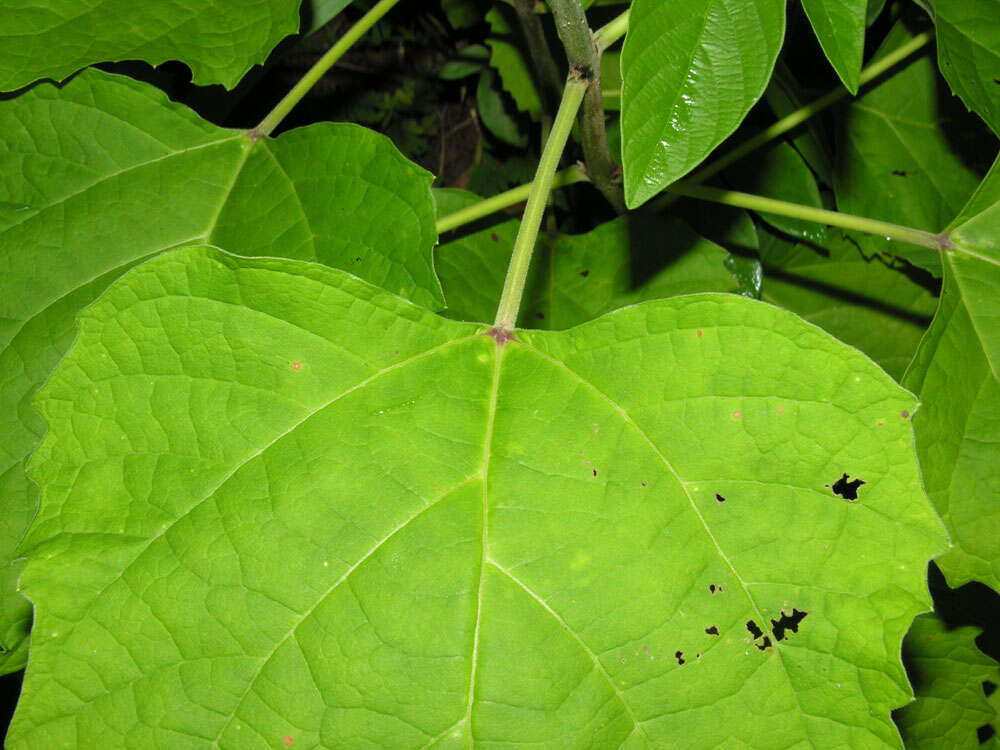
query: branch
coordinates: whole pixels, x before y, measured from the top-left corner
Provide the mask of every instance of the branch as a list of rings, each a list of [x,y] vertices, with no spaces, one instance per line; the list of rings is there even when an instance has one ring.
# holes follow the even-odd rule
[[[551,116],[557,108],[562,88],[562,81],[557,64],[553,58],[545,37],[542,23],[535,10],[536,0],[515,0],[514,5],[527,46],[530,60],[534,68],[534,72],[544,113]]]
[[[556,22],[557,31],[566,51],[571,70],[588,83],[581,114],[581,138],[587,170],[594,184],[604,195],[619,214],[625,211],[624,196],[618,167],[611,156],[607,136],[600,76],[600,51],[586,19],[580,0],[549,0],[549,5]]]

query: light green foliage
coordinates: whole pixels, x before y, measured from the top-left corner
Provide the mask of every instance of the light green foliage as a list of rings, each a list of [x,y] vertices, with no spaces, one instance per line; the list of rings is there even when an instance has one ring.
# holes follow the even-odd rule
[[[642,301],[698,292],[725,292],[737,290],[739,284],[727,268],[728,252],[700,237],[680,220],[636,215],[603,224],[589,233],[540,239],[526,287],[519,323],[525,328],[564,329],[589,321],[607,312]],[[484,322],[494,320],[518,227],[517,221],[511,221],[448,242],[447,236],[437,252],[437,267],[448,302],[447,316],[460,320]],[[459,191],[436,191],[439,213],[446,214],[477,202],[478,197]]]
[[[977,185],[981,174],[996,151],[996,141],[980,137],[940,85],[933,60],[926,53],[852,103],[840,121],[843,130],[835,179],[838,208],[843,211],[934,232],[941,231],[955,217]],[[938,252],[873,238],[866,243],[872,250],[901,255],[940,276]],[[901,24],[891,32],[879,52],[880,56],[913,38]]]
[[[925,402],[915,421],[918,447],[926,488],[946,524],[955,547],[937,561],[952,588],[976,579],[1000,591],[1000,380],[1000,173],[1000,163],[996,164],[950,232],[957,249],[943,253],[944,287],[938,312],[903,383]]]
[[[979,114],[995,133],[1000,134],[1000,38],[1000,0],[934,0],[933,5],[940,69],[952,90],[972,110]]]
[[[87,65],[107,61],[143,60],[154,65],[177,59],[191,67],[195,84],[220,83],[231,89],[254,63],[261,63],[282,38],[298,30],[300,0],[216,0],[212,2],[188,2],[181,0],[17,0],[0,2],[0,90],[14,90],[43,78],[61,80]]]
[[[984,694],[983,681],[996,682],[1000,676],[996,662],[982,653],[973,642],[979,632],[977,628],[963,627],[949,630],[943,621],[934,614],[925,614],[916,618],[904,641],[903,652],[917,700],[897,713],[896,720],[908,750],[954,750],[958,748],[974,748],[978,746],[977,728],[997,721],[996,711]]]
[[[912,615],[928,607],[925,561],[945,547],[945,536],[921,488],[909,419],[916,401],[862,355],[789,313],[733,295],[699,295],[632,306],[567,332],[524,332],[501,349],[481,326],[451,322],[336,270],[289,260],[248,260],[197,247],[161,255],[126,275],[80,317],[80,335],[36,400],[50,427],[30,466],[44,492],[21,585],[38,607],[31,664],[7,747],[209,746],[245,748],[294,745],[418,747],[535,742],[574,747],[717,746],[735,741],[774,746],[900,746],[888,712],[910,694],[898,652]],[[840,498],[830,488],[845,472],[864,480],[855,502]]]
[[[680,3],[657,0],[634,0],[629,31],[622,53],[623,88],[622,101],[622,126],[626,201],[630,207],[638,207],[698,164],[737,127],[767,86],[785,32],[785,0],[692,0]]]
[[[0,269],[0,500],[4,508],[0,530],[0,560],[5,566],[0,588],[0,643],[9,651],[24,639],[28,609],[12,588],[18,569],[6,570],[35,505],[34,490],[24,477],[22,465],[45,427],[30,405],[31,395],[67,349],[74,335],[73,316],[130,266],[166,249],[193,242],[209,242],[236,253],[301,258],[338,266],[431,306],[444,304],[430,258],[436,237],[429,175],[406,161],[386,138],[352,125],[315,125],[251,144],[240,132],[213,127],[151,87],[89,69],[60,89],[46,84],[0,107]],[[23,666],[23,653],[8,658],[0,671]]]
[[[894,267],[880,256],[866,256],[854,237],[830,228],[822,244],[794,243],[765,230],[761,231],[760,254],[764,267],[763,299],[795,312],[846,342],[862,350],[896,379],[900,379],[917,349],[937,302],[932,294],[909,278],[904,268]]]
[[[857,93],[862,65],[869,0],[802,0],[803,7],[827,58],[848,90],[853,94]]]

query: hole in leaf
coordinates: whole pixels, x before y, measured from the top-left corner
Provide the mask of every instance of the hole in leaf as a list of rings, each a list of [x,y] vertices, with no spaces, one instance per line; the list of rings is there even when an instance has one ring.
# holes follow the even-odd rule
[[[705,628],[705,633],[710,635],[719,636],[720,634],[719,630],[718,630],[717,626],[713,625]]]
[[[750,633],[755,640],[763,635],[763,631],[757,625],[754,620],[748,620],[746,623],[746,628]]]
[[[907,177],[908,173],[904,170],[893,170],[892,173],[894,176],[901,177]]]
[[[540,311],[536,313],[536,315],[539,320],[543,320],[545,319],[545,315],[544,313]]]
[[[675,658],[677,659],[678,665],[682,665],[686,662],[683,658],[683,652],[679,650],[675,652]]]
[[[858,496],[858,489],[867,482],[857,478],[849,481],[849,475],[845,472],[841,478],[834,483],[831,489],[833,493],[849,501],[857,500]]]
[[[589,275],[589,270],[587,269],[583,269],[585,270],[580,271],[580,275],[585,278]]]
[[[771,648],[772,644],[769,636],[764,636],[762,644],[755,644],[759,650],[764,651]]]
[[[808,612],[798,610],[793,607],[791,615],[786,614],[783,609],[779,620],[771,620],[773,633],[776,641],[781,641],[785,639],[786,635],[786,631],[797,633],[799,624],[808,614]]]
[[[977,728],[977,736],[980,744],[985,743],[996,735],[996,731],[992,725],[984,725]]]
[[[593,476],[596,477],[598,473],[596,468],[591,471],[593,472]]]
[[[715,495],[716,502],[720,504],[726,502],[726,498],[717,493]]]
[[[723,589],[722,585],[710,584],[709,586],[709,590],[711,594],[722,593]]]

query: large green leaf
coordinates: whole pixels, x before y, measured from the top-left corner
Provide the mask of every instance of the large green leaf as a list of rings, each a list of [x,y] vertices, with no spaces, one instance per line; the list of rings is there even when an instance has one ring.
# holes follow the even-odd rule
[[[918,346],[936,307],[936,299],[929,291],[912,280],[902,269],[890,266],[883,258],[866,256],[859,247],[855,237],[831,229],[822,244],[797,243],[767,231],[761,231],[759,253],[764,265],[763,299],[795,312],[845,342],[862,350],[897,380],[902,377]]]
[[[916,618],[904,642],[903,652],[917,700],[897,713],[896,720],[907,748],[912,750],[970,748],[979,746],[977,731],[979,727],[995,722],[997,717],[984,692],[984,682],[997,680],[1000,675],[996,662],[980,652],[974,641],[980,630],[972,627],[950,628],[935,614],[925,614]]]
[[[917,402],[862,355],[788,312],[734,295],[699,295],[635,305],[566,332],[524,332],[502,347],[481,326],[448,321],[333,268],[280,259],[239,259],[205,247],[163,254],[129,273],[79,317],[80,335],[36,400],[50,427],[30,466],[44,493],[26,545],[30,552],[21,585],[37,607],[31,661],[7,747],[417,747],[528,743],[569,747],[708,747],[748,740],[771,746],[900,746],[888,713],[911,693],[898,655],[912,615],[927,608],[926,561],[946,545],[943,531],[922,491],[909,417]]]
[[[1000,0],[934,0],[933,5],[938,48],[938,58],[940,69],[951,88],[969,108],[979,114],[995,133],[1000,134],[1000,22]]]
[[[726,264],[730,257],[724,249],[698,236],[680,220],[634,215],[609,222],[586,234],[543,238],[536,250],[537,255],[528,278],[519,322],[523,328],[564,329],[589,321],[604,313],[642,301],[698,292],[731,292],[739,286]],[[512,221],[444,243],[437,249],[437,267],[448,301],[447,316],[460,320],[485,322],[493,319],[499,302],[518,226],[517,221]],[[436,191],[439,212],[446,214],[480,201],[475,195],[454,190]]]
[[[920,395],[925,404],[915,419],[917,443],[927,489],[949,530],[955,547],[937,561],[952,588],[976,579],[1000,591],[1000,160],[950,230],[955,249],[943,253],[944,285],[938,312],[903,383]]]
[[[90,69],[61,88],[43,84],[0,108],[0,289],[0,500],[3,504],[0,557],[5,569],[0,585],[0,643],[8,652],[23,642],[29,607],[12,591],[17,569],[5,570],[35,506],[34,491],[23,475],[22,463],[45,428],[29,404],[31,395],[71,344],[74,315],[131,265],[167,248],[206,240],[237,253],[302,258],[339,266],[423,303],[441,306],[442,296],[430,259],[436,237],[429,175],[406,161],[386,138],[352,125],[316,125],[252,144],[239,132],[215,128],[144,84]],[[4,659],[0,671],[19,668],[24,653]]]
[[[231,89],[254,63],[261,63],[280,40],[298,30],[300,0],[216,0],[212,2],[180,2],[168,0],[5,0],[0,6],[0,90],[15,90],[44,77],[59,80],[92,63],[141,59],[153,65],[177,59],[190,66],[195,84],[220,83]]]
[[[803,7],[827,58],[848,90],[853,94],[857,94],[862,64],[869,0],[802,0]]]
[[[843,130],[835,179],[836,196],[840,210],[937,233],[949,224],[975,189],[981,175],[996,152],[995,140],[983,140],[969,117],[951,102],[948,93],[943,90],[932,59],[925,54],[851,104],[840,122]],[[940,276],[938,253],[876,238],[867,243],[874,250],[902,255]],[[913,37],[902,25],[896,25],[876,57],[880,57]]]
[[[657,0],[634,0],[622,58],[623,83],[622,102],[623,149],[626,199],[630,208],[642,204],[697,165],[738,126],[767,85],[785,34],[785,0],[691,0],[682,3]]]

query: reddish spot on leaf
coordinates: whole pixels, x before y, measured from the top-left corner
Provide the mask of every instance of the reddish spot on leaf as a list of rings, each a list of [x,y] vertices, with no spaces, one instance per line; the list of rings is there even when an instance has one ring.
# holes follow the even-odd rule
[[[909,411],[905,410],[903,410],[901,415],[903,419],[907,419],[911,416],[910,415]]]
[[[510,341],[515,340],[513,332],[503,329],[497,328],[493,328],[486,332],[491,337],[497,342],[498,346],[502,347],[503,346]]]
[[[294,371],[300,371],[302,367],[301,363],[299,362],[293,362],[291,366]]]
[[[741,418],[742,414],[741,412],[737,411],[736,410],[733,414],[733,418],[737,420]]]
[[[289,735],[285,735],[282,737],[282,741],[285,746],[288,747],[292,746],[294,743],[294,739]]]
[[[782,414],[783,412],[784,411],[782,406],[778,406],[776,410],[776,411],[778,414]]]
[[[696,331],[696,335],[698,338],[702,338],[703,336],[703,332],[700,328]]]
[[[494,242],[498,242],[500,238],[499,238],[498,234],[494,233],[491,233],[491,240]]]

